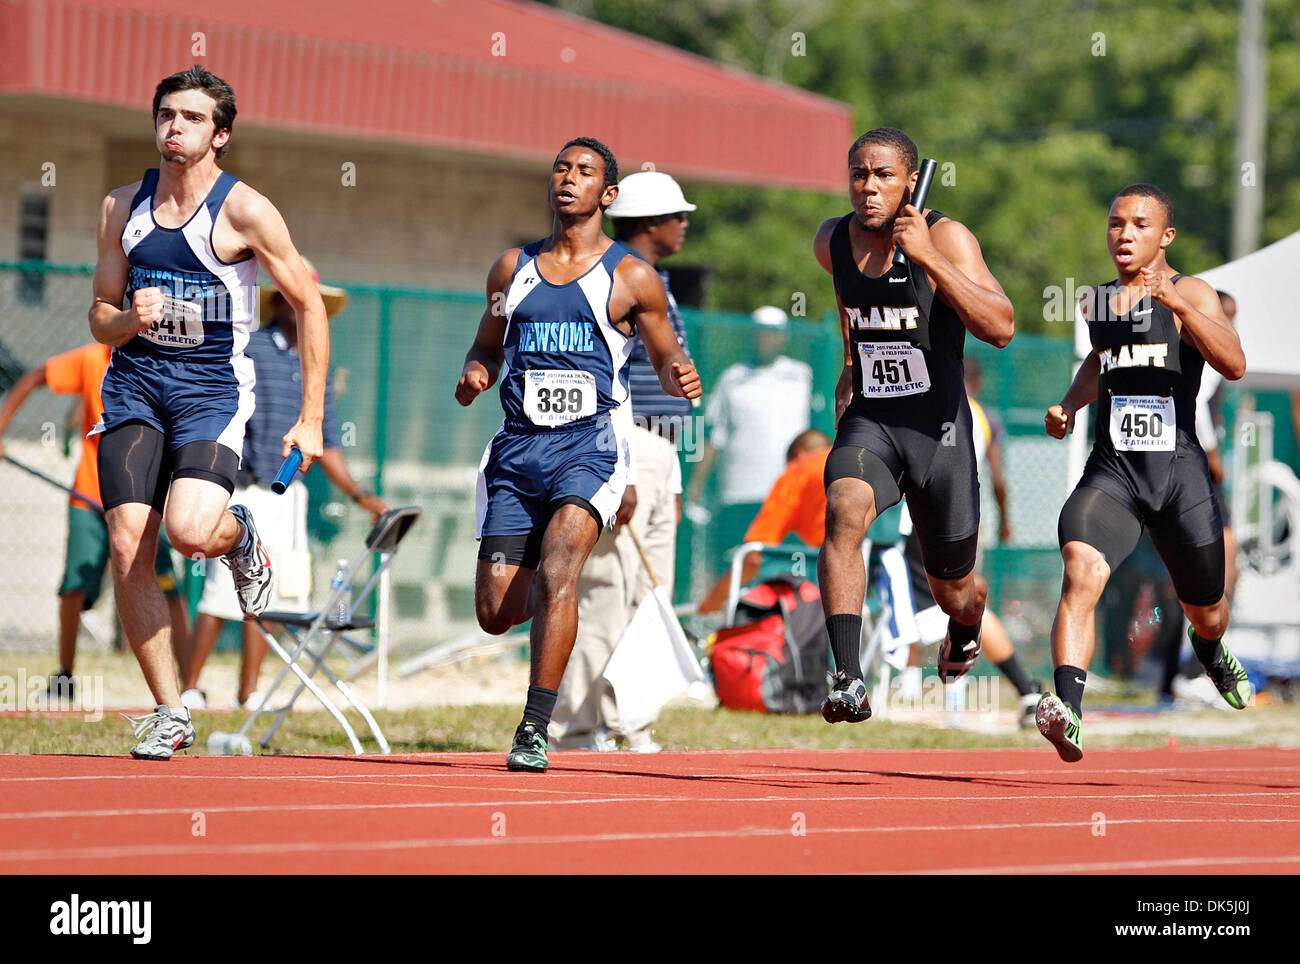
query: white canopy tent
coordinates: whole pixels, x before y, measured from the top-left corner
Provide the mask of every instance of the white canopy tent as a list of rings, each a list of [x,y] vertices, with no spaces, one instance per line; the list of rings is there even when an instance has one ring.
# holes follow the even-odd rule
[[[1247,361],[1247,372],[1239,386],[1260,389],[1300,389],[1300,301],[1293,287],[1300,268],[1300,231],[1256,252],[1197,275],[1209,284],[1232,295],[1237,303],[1237,326]]]

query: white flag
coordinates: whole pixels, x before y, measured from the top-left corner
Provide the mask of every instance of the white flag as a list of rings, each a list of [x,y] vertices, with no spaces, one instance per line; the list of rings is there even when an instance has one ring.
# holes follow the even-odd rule
[[[666,587],[659,586],[643,599],[605,667],[603,675],[614,690],[620,728],[631,733],[652,723],[666,704],[686,690],[691,683],[703,679],[702,670],[673,610]]]

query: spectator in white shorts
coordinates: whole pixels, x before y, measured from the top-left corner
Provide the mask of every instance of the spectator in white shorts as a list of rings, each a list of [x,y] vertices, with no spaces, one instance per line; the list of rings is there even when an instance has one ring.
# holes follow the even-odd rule
[[[255,393],[256,407],[246,427],[240,474],[231,503],[247,505],[257,519],[261,541],[274,562],[269,610],[306,611],[310,609],[311,563],[307,539],[307,490],[297,473],[284,495],[274,495],[269,486],[281,464],[282,438],[295,421],[301,404],[301,386],[296,349],[298,336],[295,315],[279,292],[268,286],[260,291],[260,315],[264,325],[251,334],[245,353],[253,361],[256,375]],[[188,708],[205,708],[206,695],[198,688],[199,676],[226,620],[243,620],[227,569],[209,560],[183,684],[182,700]],[[330,480],[354,502],[377,518],[388,509],[383,500],[363,489],[351,475],[342,454],[331,376],[327,380],[323,428],[324,454],[318,462]],[[241,706],[257,702],[253,697],[267,646],[256,625],[250,620],[243,625],[243,652],[237,702]],[[304,259],[308,272],[319,287],[326,312],[331,319],[345,307],[348,295],[341,289],[321,284],[313,266]]]

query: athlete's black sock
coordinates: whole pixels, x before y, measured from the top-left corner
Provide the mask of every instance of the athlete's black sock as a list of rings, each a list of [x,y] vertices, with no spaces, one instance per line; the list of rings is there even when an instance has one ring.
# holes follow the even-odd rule
[[[1203,666],[1210,666],[1222,656],[1222,650],[1221,639],[1207,640],[1202,637],[1193,629],[1191,636],[1192,647],[1196,656]]]
[[[1033,686],[1013,653],[1007,660],[996,664],[998,668],[1014,686],[1020,697],[1035,691]]]
[[[1056,669],[1054,673],[1055,688],[1057,696],[1071,708],[1078,717],[1082,718],[1081,703],[1086,681],[1087,671],[1074,666],[1064,665]]]
[[[834,658],[836,670],[852,678],[862,679],[860,658],[861,646],[862,618],[860,614],[837,614],[828,617],[825,622]]]
[[[558,695],[557,691],[534,685],[529,686],[522,722],[533,722],[544,735],[553,714]]]
[[[948,624],[948,636],[954,644],[954,652],[960,652],[966,644],[974,640],[979,636],[982,625],[982,620],[971,627],[958,622],[950,616]]]

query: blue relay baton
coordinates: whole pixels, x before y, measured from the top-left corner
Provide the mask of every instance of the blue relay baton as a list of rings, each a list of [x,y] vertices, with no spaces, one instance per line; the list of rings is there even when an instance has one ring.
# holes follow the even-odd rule
[[[303,456],[300,450],[295,447],[284,461],[271,485],[272,491],[276,494],[283,494],[292,481],[301,464]]]

